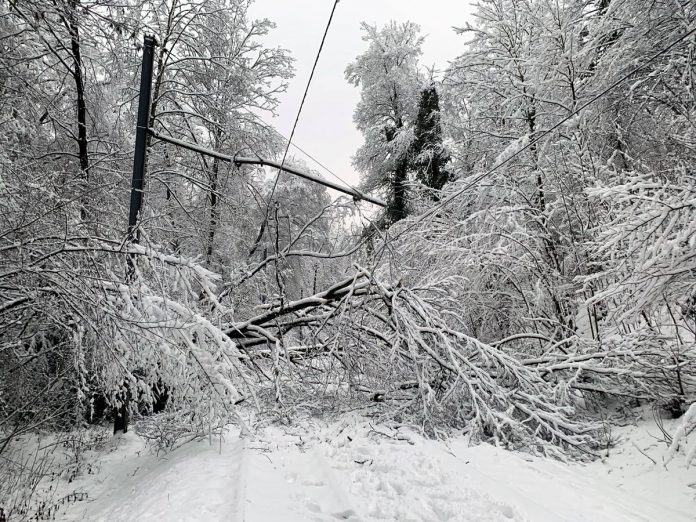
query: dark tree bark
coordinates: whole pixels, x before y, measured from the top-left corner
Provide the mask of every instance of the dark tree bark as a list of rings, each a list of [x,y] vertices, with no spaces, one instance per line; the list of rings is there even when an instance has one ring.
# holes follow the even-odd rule
[[[406,217],[407,213],[407,202],[408,164],[408,156],[404,155],[403,157],[398,159],[392,177],[390,191],[387,203],[386,218],[386,224],[390,225]],[[399,119],[395,128],[391,127],[385,127],[385,134],[387,142],[391,142],[395,139],[398,129],[403,128],[403,122]]]
[[[78,12],[80,5],[80,0],[68,0],[66,16],[62,18],[70,36],[70,50],[72,61],[71,74],[75,84],[76,94],[77,122],[77,133],[78,155],[81,177],[86,183],[89,179],[89,162],[87,128],[87,114],[85,94],[85,83],[83,73],[83,65],[82,61]],[[84,195],[81,199],[80,215],[83,222],[88,216],[87,208],[89,199]]]
[[[117,408],[114,408],[114,434],[121,432],[125,434],[128,430],[129,424],[129,407],[130,401],[127,396],[129,392],[124,392],[121,401],[121,406]]]
[[[77,15],[77,10],[79,6],[79,0],[70,0],[69,9],[68,27],[71,38],[71,48],[73,63],[73,69],[72,74],[75,84],[76,89],[77,111],[78,133],[78,151],[80,167],[85,179],[88,179],[89,160],[88,151],[87,126],[87,114],[85,98],[85,87],[82,69],[82,62],[79,31],[79,27]]]
[[[393,196],[388,210],[390,223],[394,223],[406,217],[407,213],[407,190],[408,176],[407,161],[405,157],[404,159],[400,160],[394,173]]]
[[[219,168],[220,161],[217,157],[213,161],[209,177],[210,186],[209,187],[210,214],[208,228],[208,234],[206,252],[206,260],[209,267],[212,262],[212,258],[214,251],[214,241],[219,222],[219,214],[220,216],[218,190]],[[216,139],[216,148],[220,146]]]

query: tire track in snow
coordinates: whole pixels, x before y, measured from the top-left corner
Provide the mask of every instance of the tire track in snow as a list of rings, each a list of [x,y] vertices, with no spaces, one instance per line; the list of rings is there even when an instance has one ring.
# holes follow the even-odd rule
[[[245,518],[246,493],[247,479],[247,457],[246,442],[245,438],[241,438],[235,442],[229,457],[231,463],[230,467],[230,471],[234,480],[232,491],[232,503],[233,509],[231,519],[232,522],[244,522]]]
[[[313,485],[318,486],[323,494],[322,497],[324,506],[311,500],[307,503],[307,507],[311,510],[315,509],[324,513],[337,520],[357,520],[357,514],[348,493],[343,487],[337,478],[332,468],[322,454],[319,448],[315,447],[305,454],[308,465],[305,469],[310,475],[317,478],[306,479],[301,483],[304,485]]]

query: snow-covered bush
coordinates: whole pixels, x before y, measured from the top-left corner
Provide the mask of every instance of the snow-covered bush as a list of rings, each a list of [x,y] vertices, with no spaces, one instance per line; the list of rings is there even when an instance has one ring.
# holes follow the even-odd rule
[[[686,460],[685,464],[687,468],[691,465],[696,458],[696,440],[689,445],[688,437],[696,430],[696,402],[691,404],[685,415],[683,417],[673,437],[665,459],[665,464],[669,463],[675,456],[681,446],[686,450]]]
[[[5,451],[0,455],[0,515],[4,516],[3,520],[48,520],[55,514],[56,506],[56,501],[42,489],[42,482],[45,489],[45,482],[53,479],[57,476],[56,465],[60,460],[56,454],[57,449],[53,446],[46,448],[38,448],[38,442],[33,435],[17,438],[17,443],[5,447]],[[25,448],[25,443],[30,449]]]
[[[3,284],[15,286],[14,300],[0,314],[6,329],[2,350],[4,378],[0,384],[2,413],[0,446],[14,434],[45,425],[68,427],[81,424],[93,397],[103,397],[112,408],[127,398],[146,406],[154,401],[153,388],[158,386],[166,388],[172,407],[199,413],[213,424],[233,417],[234,403],[242,397],[246,377],[239,353],[230,339],[213,321],[221,320],[227,313],[217,302],[214,291],[216,276],[193,261],[178,257],[162,255],[153,249],[133,246],[128,251],[104,240],[33,240],[30,246],[20,244],[12,254],[28,259],[45,252],[41,266],[28,273],[13,276],[11,269],[4,273]],[[125,282],[129,256],[136,269],[129,283]],[[7,262],[23,263],[8,256]]]
[[[225,419],[213,418],[204,415],[199,411],[193,413],[183,410],[179,411],[169,411],[139,418],[134,423],[135,433],[144,438],[149,447],[157,454],[166,453],[175,449],[180,446],[189,442],[214,435],[218,436],[222,434],[225,428]]]

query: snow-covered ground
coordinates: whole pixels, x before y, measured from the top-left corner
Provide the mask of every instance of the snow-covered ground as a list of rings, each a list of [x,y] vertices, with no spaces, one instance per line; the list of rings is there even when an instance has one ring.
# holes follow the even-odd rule
[[[192,442],[160,458],[152,454],[139,436],[130,433],[100,452],[98,467],[60,486],[59,496],[77,490],[82,501],[66,503],[56,518],[67,521],[246,521],[250,522],[355,520],[428,521],[683,521],[696,520],[696,468],[686,469],[682,454],[665,467],[661,463],[667,447],[653,421],[614,430],[613,436],[622,440],[604,460],[585,464],[567,464],[503,450],[486,444],[470,447],[464,437],[441,441],[427,440],[409,430],[372,425],[364,419],[350,417],[328,424],[312,423],[290,428],[269,427],[243,439],[231,432],[222,440]],[[668,430],[675,425],[666,421]]]

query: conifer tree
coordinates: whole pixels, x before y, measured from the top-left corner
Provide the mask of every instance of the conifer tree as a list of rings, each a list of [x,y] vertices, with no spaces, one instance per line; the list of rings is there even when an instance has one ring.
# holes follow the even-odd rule
[[[445,167],[451,157],[443,144],[442,131],[440,116],[439,94],[435,85],[432,84],[421,91],[421,94],[414,132],[414,140],[411,153],[411,168],[416,174],[416,179],[426,187],[435,191],[439,192],[451,177]],[[434,195],[437,200],[437,194]]]

